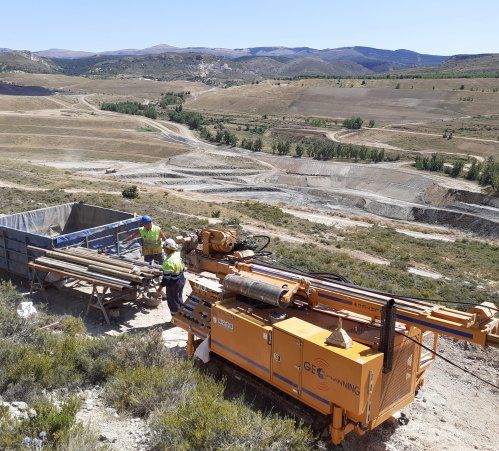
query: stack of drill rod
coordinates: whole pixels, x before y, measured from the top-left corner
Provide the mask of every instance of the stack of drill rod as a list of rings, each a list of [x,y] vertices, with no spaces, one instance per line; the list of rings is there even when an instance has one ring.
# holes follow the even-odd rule
[[[156,265],[152,266],[144,262],[102,254],[90,249],[80,247],[63,249],[49,250],[28,245],[28,250],[41,255],[29,263],[30,267],[39,272],[54,273],[66,278],[76,279],[118,290],[140,286],[146,286],[163,273],[161,267]]]

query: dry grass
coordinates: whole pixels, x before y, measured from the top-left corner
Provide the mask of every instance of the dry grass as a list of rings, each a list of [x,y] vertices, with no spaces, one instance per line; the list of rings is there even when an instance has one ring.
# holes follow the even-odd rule
[[[450,140],[444,138],[440,135],[436,136],[393,132],[373,129],[364,129],[360,131],[351,132],[344,138],[338,137],[348,143],[363,144],[380,143],[407,150],[420,151],[428,153],[438,152],[442,153],[468,155],[476,155],[484,157],[499,155],[499,142],[485,142],[462,139],[456,136]]]
[[[499,141],[499,115],[484,115],[445,121],[440,121],[430,122],[423,124],[410,124],[394,127],[398,129],[422,132],[427,133],[432,133],[443,134],[444,130],[453,130],[454,137],[462,136],[467,137],[471,137],[483,139],[490,139]]]
[[[140,130],[141,123],[140,119],[118,118],[105,118],[94,116],[90,114],[79,114],[64,116],[50,116],[31,114],[29,115],[0,115],[0,151],[4,156],[11,157],[38,159],[48,158],[65,159],[117,159],[137,161],[153,161],[160,158],[165,158],[185,152],[187,148],[183,144],[165,142],[160,140],[158,134],[150,132],[146,133]]]
[[[419,121],[489,113],[495,109],[498,93],[491,92],[499,86],[499,81],[495,79],[449,80],[400,80],[400,89],[395,89],[398,82],[394,80],[368,80],[362,85],[362,79],[354,80],[308,80],[285,82],[268,81],[255,85],[247,85],[203,93],[196,98],[187,101],[186,106],[190,108],[209,112],[265,114],[283,116],[315,116],[335,118],[344,118],[359,114],[366,120],[373,119],[377,122]],[[465,102],[458,99],[464,96],[473,96],[474,102]],[[460,90],[461,83],[475,91]]]
[[[36,110],[55,109],[60,109],[61,105],[54,101],[48,96],[16,96],[0,95],[0,111]]]

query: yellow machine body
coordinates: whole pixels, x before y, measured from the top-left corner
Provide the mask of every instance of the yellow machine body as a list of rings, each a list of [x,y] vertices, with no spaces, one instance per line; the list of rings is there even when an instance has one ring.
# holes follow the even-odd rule
[[[354,430],[360,435],[376,427],[413,401],[416,389],[422,384],[425,370],[436,356],[419,346],[423,342],[435,351],[439,333],[484,345],[497,343],[498,320],[494,318],[490,305],[483,304],[466,313],[419,301],[412,303],[406,299],[390,299],[397,307],[393,328],[390,365],[386,368],[380,333],[382,312],[390,297],[361,287],[327,281],[256,263],[229,250],[235,247],[237,235],[219,229],[203,232],[203,242],[185,257],[192,272],[202,275],[189,277],[192,292],[178,313],[173,315],[173,322],[188,331],[188,351],[191,356],[195,348],[195,337],[210,340],[210,350],[265,382],[319,412],[330,417],[329,429],[333,443],[339,444],[347,433]],[[343,348],[329,339],[332,333],[339,330],[350,338]],[[241,289],[237,292],[234,288],[238,283]]]

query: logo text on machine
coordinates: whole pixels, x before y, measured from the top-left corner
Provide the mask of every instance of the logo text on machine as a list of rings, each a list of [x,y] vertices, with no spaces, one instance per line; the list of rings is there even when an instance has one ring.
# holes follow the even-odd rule
[[[360,388],[359,386],[338,378],[329,374],[328,369],[328,364],[322,359],[315,359],[312,363],[307,361],[304,362],[304,368],[306,371],[316,375],[319,380],[318,383],[318,387],[322,390],[329,390],[331,382],[333,382],[352,392],[353,393],[358,396],[360,395]]]

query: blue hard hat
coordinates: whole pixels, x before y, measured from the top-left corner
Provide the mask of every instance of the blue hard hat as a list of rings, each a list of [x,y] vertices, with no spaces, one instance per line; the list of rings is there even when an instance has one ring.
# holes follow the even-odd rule
[[[150,216],[144,215],[146,216],[142,216],[141,221],[142,224],[152,223],[152,218]]]

